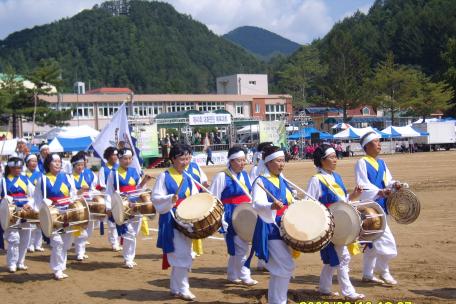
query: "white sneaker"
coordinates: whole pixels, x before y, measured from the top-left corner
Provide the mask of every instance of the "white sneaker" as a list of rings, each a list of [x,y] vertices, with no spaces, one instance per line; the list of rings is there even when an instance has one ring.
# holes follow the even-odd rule
[[[34,246],[30,246],[28,249],[28,252],[32,252],[31,253],[35,252],[35,247]]]
[[[381,279],[388,285],[397,285],[397,280],[395,280],[393,276],[388,272],[389,273],[385,273],[380,276]]]
[[[17,264],[17,269],[20,270],[28,270],[28,266],[27,266],[23,264],[19,264],[18,266]]]
[[[36,246],[35,251],[42,252],[46,251],[45,250],[45,249],[41,247],[37,247]]]
[[[255,280],[251,278],[244,280],[242,280],[242,284],[248,286],[253,286],[258,284],[258,281]]]
[[[15,273],[17,270],[16,266],[9,266],[8,268],[8,272],[11,273]]]
[[[126,262],[125,265],[125,267],[129,269],[133,269],[135,265],[134,262]]]
[[[192,293],[189,291],[188,291],[184,293],[179,293],[175,296],[178,298],[179,298],[183,300],[190,301],[194,301],[196,298],[196,296]]]
[[[354,294],[347,296],[345,296],[345,300],[353,301],[357,301],[365,298],[365,295],[363,294],[354,293]]]
[[[122,251],[123,248],[119,245],[115,245],[113,246],[112,247],[112,251],[117,252]]]
[[[369,283],[380,284],[381,286],[384,282],[380,279],[374,276],[371,278],[363,276],[362,281],[362,282]]]
[[[54,274],[54,278],[57,280],[64,280],[62,279],[69,278],[67,277],[69,276],[64,273],[60,271],[55,273]]]
[[[192,251],[191,254],[192,260],[196,260],[195,259],[197,256],[196,252]]]

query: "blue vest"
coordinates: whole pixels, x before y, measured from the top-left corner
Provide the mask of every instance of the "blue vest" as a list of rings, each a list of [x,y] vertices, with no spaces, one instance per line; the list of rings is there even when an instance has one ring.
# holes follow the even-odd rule
[[[235,250],[234,237],[236,234],[232,222],[232,215],[235,209],[239,205],[236,203],[229,203],[230,200],[238,198],[246,195],[243,189],[239,186],[237,182],[227,174],[225,172],[225,187],[221,194],[221,200],[224,204],[224,220],[228,223],[228,228],[226,232],[225,239],[227,246],[228,254],[234,256],[235,254]],[[252,189],[247,172],[243,171],[239,173],[236,176],[239,182],[242,175],[249,194]],[[246,198],[242,198],[242,201],[246,201]],[[223,228],[221,232],[225,232]]]
[[[269,260],[268,240],[281,240],[280,232],[278,227],[280,226],[282,217],[281,215],[277,215],[275,219],[276,225],[272,224],[266,223],[259,217],[258,217],[255,228],[252,243],[252,250],[251,255],[246,262],[246,266],[249,266],[251,258],[254,251],[258,258],[268,262]],[[279,176],[279,188],[278,188],[264,176],[258,176],[262,181],[265,188],[276,198],[281,201],[284,205],[288,205],[291,203],[287,199],[286,191],[291,189],[281,176]],[[268,201],[272,203],[273,199],[267,194]]]
[[[386,188],[383,177],[386,171],[386,165],[382,159],[377,159],[377,162],[379,166],[377,171],[368,161],[364,160],[366,164],[367,174],[369,181],[374,185],[380,189],[382,189]],[[382,207],[386,214],[388,214],[388,211],[386,205],[386,198],[378,198],[377,197],[376,202]]]
[[[42,175],[42,173],[37,167],[36,170],[29,176],[27,176],[30,181],[33,185],[37,185],[36,184],[38,180]]]
[[[15,185],[18,181],[19,180],[23,182],[27,187],[30,182],[29,179],[24,175],[20,175],[15,177],[11,180],[7,177],[4,178],[3,181],[4,183],[6,180],[6,187],[7,195],[9,195],[13,197],[13,201],[16,206],[21,207],[27,203],[27,201],[17,201],[14,199],[19,198],[27,198],[27,191],[20,187]],[[1,186],[1,197],[5,196],[4,190],[4,186],[2,184]]]
[[[44,163],[42,159],[40,159],[42,158],[38,159],[38,168],[40,172],[41,170],[41,174],[42,172],[43,174],[46,173],[44,166]]]
[[[114,174],[114,185],[115,189],[120,191],[121,192],[126,192],[121,188],[125,187],[134,186],[129,184],[130,178],[134,179],[135,185],[135,186],[138,185],[139,179],[140,181],[140,177],[139,175],[135,169],[131,167],[127,167],[126,174],[124,179],[120,174]],[[117,178],[119,178],[119,183],[120,189],[117,189]]]
[[[198,165],[194,162],[190,162],[188,167],[186,170],[194,179],[201,183],[201,172],[199,169]],[[196,173],[197,172],[199,173]]]
[[[322,260],[324,264],[328,264],[333,267],[339,265],[340,263],[337,253],[332,242],[330,242],[327,246],[320,251],[320,255]],[[340,200],[340,197],[329,188],[323,182],[319,181],[320,184],[321,194],[319,198],[318,197],[319,201],[327,206],[337,202]],[[342,180],[341,176],[334,171],[333,174],[335,181],[343,190],[345,195],[347,194],[347,191]]]
[[[94,179],[90,180],[90,176],[87,174],[83,174],[86,172],[84,171],[79,175],[79,179],[74,178],[74,181],[76,189],[79,190],[82,188],[82,184],[84,180],[89,187],[90,189],[93,180]]]
[[[172,215],[170,211],[164,214],[160,214],[159,219],[159,229],[157,241],[157,247],[162,249],[163,253],[169,253],[174,252],[174,247],[173,242],[174,236],[174,232],[173,230],[176,224]],[[188,197],[186,193],[188,189],[191,195],[192,189],[192,182],[189,176],[183,174],[183,183],[178,195],[180,201]],[[168,170],[165,173],[165,184],[168,194],[175,194],[179,186],[171,176]],[[176,208],[172,208],[173,212],[175,212]]]
[[[65,184],[70,192],[71,192],[71,185],[68,178],[67,174],[60,172],[58,174],[54,185],[51,184],[50,180],[46,176],[46,198],[62,198],[66,197],[64,193],[62,193],[61,188],[62,184]],[[42,183],[42,189],[44,195],[44,186]]]
[[[114,171],[118,169],[119,165],[116,163],[112,166],[112,169],[110,169],[107,165],[103,165],[102,168],[102,170],[104,170],[105,185],[107,183],[109,175],[112,172],[110,171]]]

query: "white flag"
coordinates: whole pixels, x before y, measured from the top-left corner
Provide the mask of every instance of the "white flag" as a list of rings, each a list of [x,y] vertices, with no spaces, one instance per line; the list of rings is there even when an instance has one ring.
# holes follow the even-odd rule
[[[133,154],[133,158],[132,165],[138,172],[138,174],[141,174],[141,168],[139,160],[134,148],[129,129],[125,103],[123,103],[115,114],[112,118],[110,123],[104,127],[104,128],[101,132],[96,138],[92,145],[93,148],[101,158],[106,148],[110,147],[114,147],[121,148],[123,147],[132,149]],[[104,160],[105,162],[108,160]]]

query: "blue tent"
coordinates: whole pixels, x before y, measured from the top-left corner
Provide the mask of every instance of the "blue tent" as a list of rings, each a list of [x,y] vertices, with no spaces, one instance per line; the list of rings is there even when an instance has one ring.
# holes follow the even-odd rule
[[[320,139],[331,139],[333,138],[331,134],[324,132],[312,127],[307,127],[309,128],[304,128],[293,134],[289,136],[288,135],[288,139],[293,140],[306,139],[310,139],[312,135],[310,134],[315,133],[319,133]]]
[[[67,152],[84,151],[88,150],[89,147],[92,143],[92,138],[88,136],[87,137],[73,138],[64,138],[58,137],[54,138],[49,145],[51,153],[52,152]]]

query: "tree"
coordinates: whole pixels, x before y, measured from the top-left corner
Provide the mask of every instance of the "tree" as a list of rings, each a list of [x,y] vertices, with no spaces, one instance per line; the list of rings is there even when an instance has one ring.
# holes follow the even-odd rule
[[[359,49],[354,44],[350,35],[345,32],[336,30],[330,33],[330,39],[328,47],[323,56],[329,67],[328,72],[319,86],[325,96],[328,103],[334,106],[342,108],[344,121],[347,121],[347,110],[354,108],[360,104],[364,100],[365,96],[363,89],[363,81],[370,72],[369,65],[369,61],[366,55]]]
[[[13,68],[7,67],[3,83],[0,86],[0,105],[4,113],[7,113],[10,117],[12,122],[13,136],[18,137],[17,126],[18,122],[22,119],[31,120],[39,124],[46,124],[56,126],[66,125],[65,121],[71,118],[70,114],[71,110],[62,111],[54,110],[49,107],[49,103],[39,98],[40,95],[48,95],[57,93],[53,88],[58,88],[61,83],[60,76],[60,70],[57,62],[52,60],[42,60],[34,70],[24,78],[17,76]],[[29,80],[32,84],[27,88],[23,87],[25,79]]]
[[[282,92],[289,93],[293,96],[293,106],[298,109],[302,108],[308,100],[308,95],[307,90],[316,84],[316,80],[324,76],[327,71],[327,66],[321,63],[318,49],[314,46],[303,46],[291,59],[290,62],[285,65],[282,71],[278,72],[278,82],[279,86],[282,90]]]
[[[446,64],[446,69],[443,75],[443,77],[445,80],[454,91],[456,91],[456,38],[450,38],[448,41],[446,51],[441,55]],[[454,95],[452,102],[451,100],[452,107],[449,107],[447,113],[451,115],[456,115],[456,99]]]
[[[423,118],[423,121],[429,115],[438,111],[445,111],[449,106],[449,102],[454,96],[454,91],[444,82],[431,82],[429,78],[421,73],[419,76],[419,80],[420,85],[416,91],[416,96],[412,98],[408,105],[413,113]]]
[[[394,126],[394,121],[395,115],[398,111],[407,109],[409,105],[410,99],[414,96],[416,89],[419,85],[419,71],[403,66],[394,63],[394,57],[393,53],[389,52],[385,60],[378,65],[375,69],[375,73],[373,77],[366,85],[366,92],[369,92],[370,97],[372,97],[371,102],[372,105],[377,106],[389,111],[391,118],[391,122]]]

